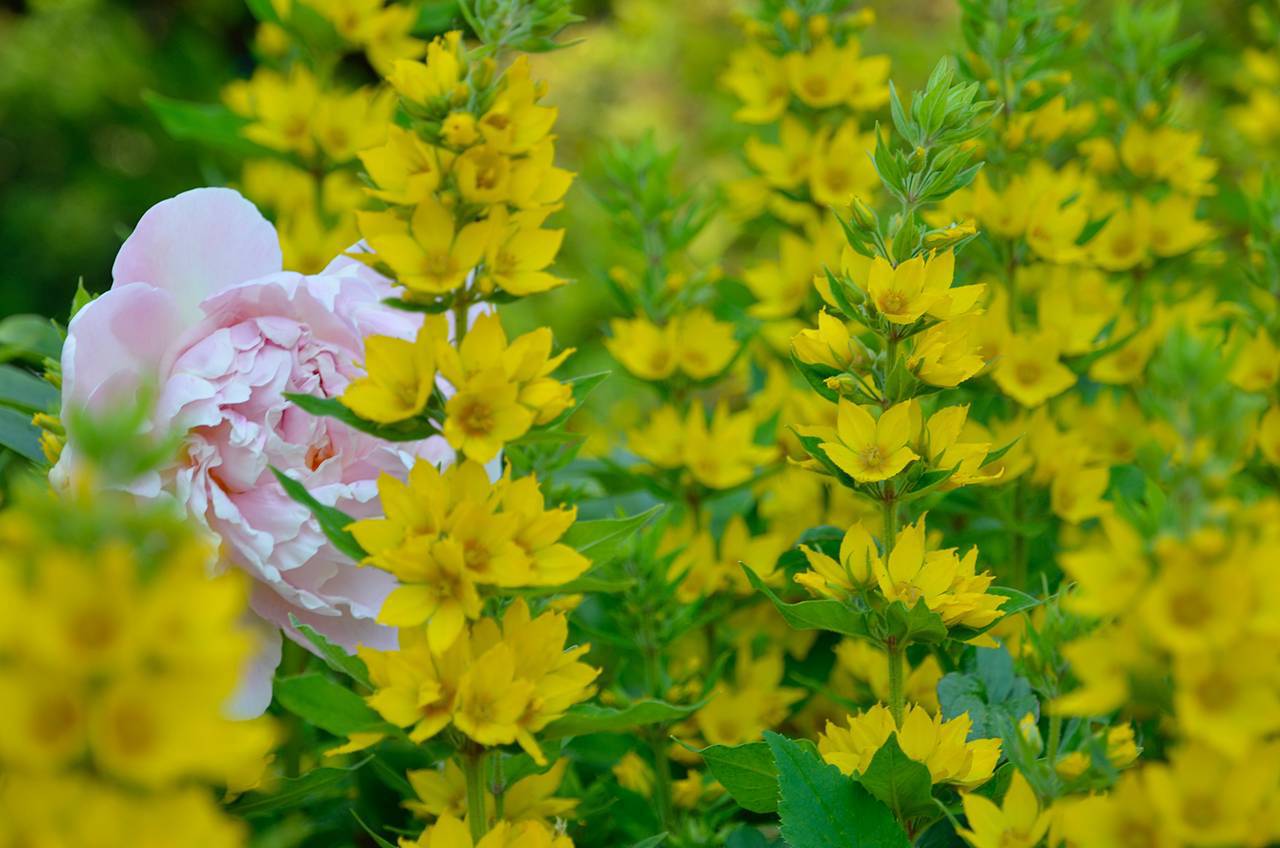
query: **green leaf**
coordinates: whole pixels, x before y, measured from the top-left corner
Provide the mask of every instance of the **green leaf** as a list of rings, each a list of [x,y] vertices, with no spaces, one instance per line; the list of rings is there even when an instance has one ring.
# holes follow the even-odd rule
[[[332,669],[348,676],[365,688],[370,690],[374,688],[370,680],[367,666],[358,656],[350,654],[342,647],[333,643],[309,626],[301,623],[294,615],[290,614],[289,619],[292,626],[302,634],[316,649],[327,666]]]
[[[68,316],[68,323],[82,309],[94,300],[97,297],[88,292],[84,285],[83,276],[78,279],[77,287]]]
[[[46,461],[42,450],[39,445],[40,431],[31,421],[31,415],[8,407],[0,407],[0,447],[7,448],[35,463],[42,463]]]
[[[940,615],[930,610],[923,599],[919,599],[909,610],[903,601],[895,601],[886,608],[887,635],[892,637],[901,644],[917,643],[935,643],[944,641],[948,635],[948,630]]]
[[[855,782],[805,748],[779,734],[766,731],[764,736],[773,754],[779,776],[779,809],[782,835],[790,848],[909,848],[910,843],[888,808]]]
[[[244,796],[228,807],[229,811],[239,817],[260,816],[303,806],[309,803],[342,794],[345,785],[355,773],[373,758],[369,757],[348,768],[327,767],[317,768],[297,778],[286,778],[278,781],[275,790],[269,793],[253,792]]]
[[[335,398],[323,398],[310,395],[293,393],[283,393],[286,399],[305,411],[318,416],[334,418],[357,430],[373,435],[386,441],[398,442],[407,441],[418,441],[439,433],[438,428],[431,421],[421,418],[390,424],[381,424],[363,419]]]
[[[363,821],[357,813],[353,810],[352,815],[360,826],[373,841],[378,848],[396,848],[398,847],[379,835],[367,824]]]
[[[577,377],[564,381],[571,389],[573,395],[574,403],[548,424],[543,425],[538,429],[549,430],[557,428],[565,423],[582,408],[587,398],[606,378],[610,376],[611,372],[599,372]]]
[[[278,679],[275,684],[274,693],[276,700],[287,710],[310,724],[336,736],[345,737],[358,732],[384,731],[391,732],[395,729],[386,722],[358,695],[325,675],[317,673],[307,673],[300,675]]]
[[[552,739],[596,733],[617,733],[627,731],[635,727],[677,721],[687,717],[705,705],[705,700],[690,705],[678,705],[654,699],[646,699],[634,703],[627,707],[620,709],[585,703],[574,706],[564,716],[549,724],[539,738]]]
[[[38,315],[20,314],[7,317],[0,321],[0,361],[6,362],[16,358],[21,358],[38,364],[47,358],[57,360],[61,356],[62,338],[56,327],[49,319]]]
[[[271,0],[246,0],[246,4],[254,18],[261,22],[279,25],[283,22],[277,13]]]
[[[631,848],[655,848],[665,842],[667,838],[666,832],[647,838],[634,844]]]
[[[8,364],[0,365],[0,404],[11,406],[23,411],[32,413],[50,410],[57,406],[59,394],[56,388],[48,382],[21,368]]]
[[[762,581],[750,567],[742,565],[748,579],[754,588],[763,593],[773,604],[792,628],[802,630],[810,629],[823,630],[854,636],[868,636],[865,613],[851,608],[833,599],[812,600],[795,603],[784,602]]]
[[[300,482],[288,476],[278,469],[271,467],[272,472],[291,499],[305,506],[310,510],[328,539],[339,551],[357,562],[361,561],[368,555],[347,528],[355,519],[335,507],[325,505],[316,500]]]
[[[645,511],[629,517],[575,522],[561,539],[563,543],[588,556],[598,565],[605,563],[617,557],[631,537],[662,511],[663,505],[656,505]]]
[[[173,138],[223,150],[241,157],[289,159],[288,155],[256,143],[241,134],[248,121],[221,104],[189,102],[170,98],[152,91],[142,93],[143,100],[157,117],[165,131]]]
[[[688,748],[701,755],[711,775],[724,786],[729,795],[742,807],[752,812],[761,813],[775,812],[777,808],[778,792],[778,773],[768,743],[754,742],[736,746],[714,745],[701,749]]]
[[[613,594],[625,591],[636,584],[636,580],[630,578],[614,579],[586,575],[561,585],[508,590],[510,594],[528,597],[538,597],[556,594],[578,594],[582,593]]]
[[[887,740],[875,754],[867,768],[858,778],[859,782],[875,797],[887,805],[901,822],[926,818],[931,819],[937,815],[938,809],[933,799],[931,773],[926,765],[910,758],[902,752],[896,734],[890,734]]]

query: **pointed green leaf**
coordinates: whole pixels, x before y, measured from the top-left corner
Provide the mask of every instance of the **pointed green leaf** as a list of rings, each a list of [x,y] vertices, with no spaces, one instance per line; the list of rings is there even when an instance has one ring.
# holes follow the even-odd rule
[[[851,608],[833,599],[812,600],[790,603],[781,600],[758,576],[749,566],[741,565],[751,585],[766,596],[793,629],[825,630],[852,636],[868,636],[866,613]]]
[[[776,812],[778,796],[778,773],[768,743],[754,742],[736,746],[714,745],[701,749],[688,748],[701,755],[711,775],[724,786],[729,795],[743,808],[756,813]]]
[[[367,666],[358,656],[350,654],[340,646],[333,643],[309,626],[302,623],[291,613],[289,617],[290,622],[316,649],[327,666],[332,669],[348,676],[367,689],[372,690],[373,686],[370,680]]]
[[[874,796],[887,805],[901,821],[935,818],[939,811],[933,799],[931,773],[926,765],[910,758],[902,751],[895,734],[890,734],[887,740],[873,757],[868,767],[857,779]]]
[[[271,467],[273,473],[290,498],[308,508],[316,518],[322,530],[333,545],[341,552],[358,563],[368,555],[347,528],[355,519],[335,507],[325,505],[316,500],[301,483],[288,476],[278,469]]]
[[[274,696],[283,707],[312,725],[336,736],[345,737],[354,733],[378,731],[395,732],[394,728],[382,719],[360,696],[325,675],[317,673],[307,673],[278,679],[275,683]]]
[[[574,706],[563,717],[552,722],[539,736],[544,739],[554,739],[598,733],[619,733],[641,726],[677,721],[687,717],[702,707],[705,701],[687,705],[679,705],[647,698],[620,709],[585,703]]]

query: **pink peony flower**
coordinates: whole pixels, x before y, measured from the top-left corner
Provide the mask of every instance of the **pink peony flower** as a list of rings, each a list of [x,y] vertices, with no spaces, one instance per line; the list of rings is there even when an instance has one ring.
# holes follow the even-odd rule
[[[307,642],[290,624],[290,615],[351,651],[358,643],[386,649],[395,645],[395,632],[374,622],[382,602],[395,584],[391,575],[370,567],[359,567],[332,547],[307,509],[290,499],[271,474],[272,465],[302,482],[318,500],[362,517],[374,509],[377,477],[384,471],[403,477],[415,454],[445,463],[453,454],[439,437],[408,445],[389,445],[328,418],[315,417],[284,401],[285,391],[335,397],[360,373],[364,335],[414,336],[422,318],[383,305],[392,287],[360,263],[342,257],[314,277],[284,271],[276,231],[248,201],[230,189],[203,188],[158,203],[144,215],[116,258],[111,289],[79,312],[72,321],[62,357],[64,406],[100,410],[149,386],[158,392],[151,426],[159,432],[173,427],[185,434],[183,451],[172,463],[134,482],[129,489],[141,497],[174,497],[219,539],[221,565],[239,567],[254,577],[251,606],[270,631],[232,709],[238,715],[258,715],[270,702],[272,674],[280,658],[280,629],[305,646]],[[75,472],[76,432],[68,432],[68,445],[54,472],[55,483]]]

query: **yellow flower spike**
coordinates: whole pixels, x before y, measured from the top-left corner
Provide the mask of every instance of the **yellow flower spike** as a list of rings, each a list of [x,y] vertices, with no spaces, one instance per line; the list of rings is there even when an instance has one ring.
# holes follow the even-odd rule
[[[1033,848],[1040,843],[1048,829],[1051,819],[1049,811],[1041,808],[1035,793],[1021,772],[1015,769],[1001,806],[982,796],[969,793],[962,794],[962,803],[969,829],[961,829],[956,832],[973,848]]]
[[[1059,361],[1057,348],[1050,340],[1042,336],[1013,335],[1007,340],[999,362],[994,372],[994,379],[1004,392],[1026,408],[1038,406],[1074,385],[1077,379],[1074,373]]]
[[[882,257],[875,258],[872,263],[866,289],[876,310],[894,324],[911,324],[935,310],[941,318],[955,317],[974,308],[983,290],[983,286],[967,286],[952,290],[951,285],[954,273],[954,254],[949,250],[927,258],[918,256],[893,266]]]
[[[503,154],[516,155],[527,152],[547,136],[555,122],[557,115],[557,108],[537,106],[538,93],[531,79],[528,57],[520,54],[506,71],[501,88],[491,107],[480,120],[479,127],[487,143]]]
[[[807,364],[823,365],[841,371],[852,370],[853,366],[862,362],[863,356],[848,327],[844,322],[828,313],[825,308],[818,314],[818,328],[801,330],[792,340],[792,348],[800,361]]]
[[[339,399],[343,404],[366,420],[382,423],[394,423],[417,415],[423,411],[435,387],[435,340],[445,332],[444,319],[439,316],[429,316],[414,341],[382,336],[367,336],[365,343],[365,368],[368,375],[351,382]]]
[[[684,443],[682,453],[682,461],[697,482],[712,489],[727,489],[749,481],[757,468],[773,460],[777,452],[777,447],[754,444],[756,420],[749,410],[734,414],[722,403],[716,407],[709,425],[700,404],[693,404],[684,423]]]
[[[830,557],[805,545],[799,546],[810,566],[810,571],[797,574],[793,580],[817,595],[842,599],[855,593],[858,589],[875,581],[875,575],[881,560],[874,539],[862,524],[854,524],[849,527],[841,542],[838,563]]]
[[[956,406],[942,409],[930,416],[925,428],[927,439],[927,448],[921,448],[930,465],[942,470],[956,469],[945,485],[947,489],[972,484],[991,483],[999,479],[1003,472],[1001,468],[982,468],[991,447],[990,442],[969,442],[959,441],[967,420],[968,406]]]
[[[877,482],[891,478],[900,472],[911,462],[920,457],[906,445],[911,437],[910,417],[913,400],[900,403],[884,411],[877,421],[866,408],[842,398],[839,402],[836,433],[839,442],[822,442],[820,447],[832,462],[859,482]]]
[[[642,379],[656,381],[668,378],[676,371],[678,364],[678,349],[677,327],[673,324],[660,327],[643,318],[628,319],[613,319],[610,323],[612,335],[605,340],[605,345],[610,354],[632,374]]]

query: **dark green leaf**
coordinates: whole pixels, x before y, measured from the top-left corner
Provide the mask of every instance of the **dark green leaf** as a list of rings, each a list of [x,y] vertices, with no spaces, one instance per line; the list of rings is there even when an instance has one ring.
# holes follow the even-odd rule
[[[766,596],[793,629],[825,630],[852,636],[867,636],[866,613],[851,608],[833,599],[803,601],[796,603],[788,603],[781,600],[748,566],[742,565],[752,586]]]
[[[768,744],[762,741],[735,746],[713,745],[697,751],[703,758],[711,775],[724,786],[729,795],[742,807],[752,812],[765,813],[776,811],[778,796],[778,773]]]
[[[358,814],[353,810],[352,815],[360,826],[373,841],[378,848],[397,848],[397,846],[387,840],[372,830],[372,828],[362,820]]]
[[[332,669],[348,676],[367,689],[373,689],[365,663],[357,656],[350,654],[340,646],[333,643],[309,626],[303,624],[290,613],[290,622],[316,649],[327,666]]]
[[[278,469],[271,469],[285,491],[293,500],[305,506],[310,510],[328,539],[339,551],[357,562],[363,561],[367,554],[347,528],[355,519],[335,507],[322,504],[313,497],[301,483],[288,476]]]
[[[279,781],[273,792],[254,792],[244,796],[228,807],[234,815],[241,817],[257,816],[295,808],[342,793],[344,786],[360,768],[370,761],[371,757],[347,768],[325,767],[315,769],[297,778],[286,778]]]
[[[938,683],[938,694],[942,715],[949,720],[967,712],[972,723],[969,739],[1001,737],[1027,713],[1039,716],[1039,704],[1028,681],[1016,674],[1010,654],[1003,646],[997,649],[977,648],[969,671],[948,673]]]
[[[51,410],[57,405],[59,398],[58,390],[50,383],[21,368],[8,364],[0,365],[0,404],[11,406],[23,411],[33,413]]]
[[[930,610],[923,599],[918,599],[914,607],[909,608],[901,601],[895,601],[886,608],[886,621],[887,635],[892,637],[901,644],[920,643],[936,643],[945,640],[948,634],[947,628],[939,614]]]
[[[0,447],[7,448],[36,463],[42,463],[46,461],[39,443],[40,431],[31,421],[31,414],[7,407],[0,407]]]
[[[620,709],[585,703],[574,706],[561,718],[554,721],[540,734],[540,738],[553,739],[597,733],[615,733],[628,731],[634,727],[677,721],[695,713],[705,702],[683,705],[672,704],[658,700],[649,699],[636,702],[627,707]]]
[[[21,314],[9,316],[0,321],[0,361],[8,361],[19,357],[38,364],[47,358],[57,360],[61,356],[62,338],[57,329],[49,319],[38,315]]]
[[[314,415],[334,418],[362,432],[370,434],[387,441],[397,442],[421,440],[440,432],[430,420],[419,418],[393,424],[382,424],[368,421],[358,416],[336,398],[323,398],[310,395],[293,393],[284,393],[284,398],[300,408]]]
[[[248,121],[221,104],[189,102],[169,98],[152,91],[143,92],[142,98],[156,116],[167,133],[175,139],[217,148],[244,157],[289,159],[287,155],[258,144],[243,136],[242,131]]]
[[[597,566],[617,557],[631,537],[662,511],[663,505],[657,505],[641,513],[627,517],[576,522],[564,535],[561,541],[592,559]]]
[[[283,707],[308,723],[336,736],[345,737],[354,733],[384,730],[389,732],[393,729],[358,695],[325,675],[316,672],[278,679],[275,684],[274,696]]]
[[[631,848],[656,848],[661,845],[666,841],[667,835],[665,832],[648,838],[634,844]]]
[[[932,817],[937,816],[938,810],[933,798],[931,773],[926,765],[910,758],[902,752],[896,734],[890,734],[887,740],[873,757],[867,768],[859,777],[859,781],[870,793],[888,806],[901,822]]]
[[[855,782],[805,748],[779,734],[767,731],[764,735],[774,757],[779,776],[781,833],[790,848],[909,848],[910,843],[888,808]]]

